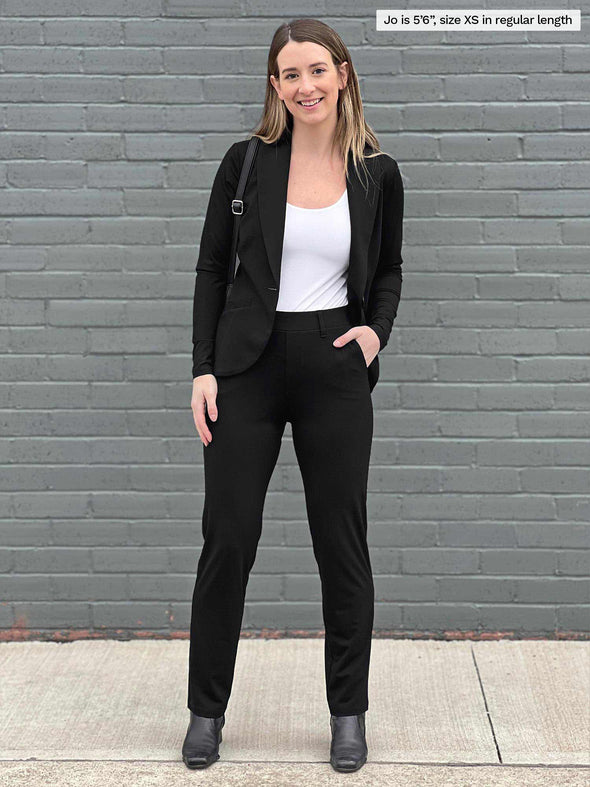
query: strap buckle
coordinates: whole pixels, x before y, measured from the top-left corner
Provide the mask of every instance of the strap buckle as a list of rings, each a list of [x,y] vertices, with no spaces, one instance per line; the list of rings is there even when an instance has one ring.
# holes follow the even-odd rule
[[[231,205],[233,215],[243,215],[243,206],[244,204],[242,200],[238,199],[233,199]]]

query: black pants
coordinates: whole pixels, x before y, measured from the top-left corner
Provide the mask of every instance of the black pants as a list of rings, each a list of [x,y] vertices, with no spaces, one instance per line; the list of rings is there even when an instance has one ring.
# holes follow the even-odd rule
[[[354,325],[347,306],[316,311],[276,313],[272,334],[260,358],[243,373],[218,378],[218,420],[206,417],[213,441],[204,447],[205,499],[202,520],[203,543],[193,595],[190,641],[188,708],[199,716],[218,717],[225,712],[232,685],[247,584],[261,533],[265,495],[276,463],[286,422],[291,422],[294,447],[302,476],[314,554],[319,568],[325,636],[325,671],[328,705],[332,715],[358,715],[368,709],[368,677],[374,608],[374,589],[367,539],[366,495],[373,428],[373,409],[364,353],[355,339],[342,347],[334,347],[333,340]]]

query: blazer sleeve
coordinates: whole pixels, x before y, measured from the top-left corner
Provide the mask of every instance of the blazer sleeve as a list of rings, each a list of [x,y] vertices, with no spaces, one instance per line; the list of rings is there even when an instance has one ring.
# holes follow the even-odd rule
[[[381,351],[388,342],[400,300],[402,285],[402,248],[404,201],[404,192],[402,178],[396,161],[388,156],[383,176],[383,204],[380,252],[375,275],[372,284],[367,307],[367,323],[379,336]]]
[[[200,375],[213,373],[215,338],[218,321],[224,306],[234,221],[230,202],[234,198],[239,176],[238,143],[234,143],[226,153],[219,166],[213,183],[200,242],[193,299],[192,368],[193,379]]]

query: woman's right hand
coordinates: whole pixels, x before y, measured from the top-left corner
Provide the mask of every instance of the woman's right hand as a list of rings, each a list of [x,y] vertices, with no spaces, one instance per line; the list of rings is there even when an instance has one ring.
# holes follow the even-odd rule
[[[191,407],[195,424],[202,442],[206,447],[212,440],[212,436],[206,422],[205,411],[206,406],[209,417],[212,421],[216,421],[218,416],[216,401],[218,387],[216,377],[212,374],[204,374],[193,379],[193,387],[191,403]]]

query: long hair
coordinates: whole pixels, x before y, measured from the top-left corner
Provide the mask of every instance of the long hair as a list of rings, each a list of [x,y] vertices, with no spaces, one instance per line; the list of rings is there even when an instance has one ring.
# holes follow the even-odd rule
[[[270,47],[267,66],[267,82],[263,113],[260,122],[251,135],[257,136],[266,143],[275,143],[287,129],[288,134],[292,133],[293,119],[291,114],[280,99],[270,80],[272,74],[278,81],[280,77],[277,61],[278,54],[289,41],[303,42],[308,41],[325,47],[330,53],[335,67],[346,61],[348,65],[348,77],[346,86],[340,91],[337,106],[338,119],[332,147],[338,147],[344,159],[345,174],[348,178],[347,167],[349,151],[352,151],[352,158],[357,174],[359,162],[365,171],[369,175],[364,159],[383,155],[377,137],[365,119],[358,79],[349,51],[339,35],[328,25],[316,19],[308,18],[300,18],[281,24],[275,32]],[[374,151],[365,156],[364,151],[367,144]]]

